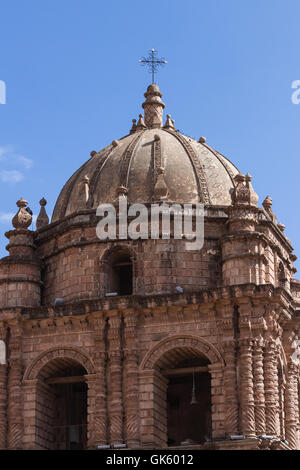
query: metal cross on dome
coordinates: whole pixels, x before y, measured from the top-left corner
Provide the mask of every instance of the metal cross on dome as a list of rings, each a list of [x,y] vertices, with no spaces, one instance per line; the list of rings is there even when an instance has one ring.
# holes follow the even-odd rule
[[[162,66],[168,63],[167,62],[162,56],[162,58],[158,58],[157,56],[157,52],[154,48],[149,51],[149,53],[148,57],[142,57],[139,61],[143,66],[147,66],[149,70],[150,73],[152,73],[152,83],[156,83],[154,81],[155,74],[161,66]]]

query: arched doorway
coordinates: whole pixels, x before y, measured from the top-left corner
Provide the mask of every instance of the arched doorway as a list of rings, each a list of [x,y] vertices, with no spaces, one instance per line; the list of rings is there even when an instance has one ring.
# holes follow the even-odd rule
[[[72,358],[63,357],[51,360],[45,365],[41,369],[37,375],[35,393],[35,445],[37,448],[50,450],[78,450],[87,448],[87,386],[85,376],[88,373],[82,365]]]
[[[165,339],[147,353],[140,366],[141,418],[147,417],[142,423],[141,430],[143,447],[159,447],[200,446],[215,437],[216,433],[212,433],[212,429],[218,427],[218,434],[220,431],[220,422],[221,410],[219,404],[222,392],[221,387],[211,386],[211,378],[220,381],[223,373],[223,360],[221,355],[213,345],[200,338],[184,335]],[[212,404],[214,404],[214,413],[212,413]]]

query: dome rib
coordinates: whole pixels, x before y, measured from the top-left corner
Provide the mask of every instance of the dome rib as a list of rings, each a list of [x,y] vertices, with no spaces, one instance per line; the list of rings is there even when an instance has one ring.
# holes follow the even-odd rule
[[[102,170],[105,165],[112,154],[115,147],[111,146],[110,146],[108,150],[104,153],[103,158],[101,158],[99,163],[92,175],[89,186],[89,198],[87,204],[88,209],[93,207],[94,200],[94,196],[96,189],[97,184]]]
[[[179,134],[175,131],[168,129],[164,129],[164,131],[172,135],[177,138],[177,139],[182,145],[190,160],[192,164],[196,179],[197,183],[198,193],[200,201],[205,204],[210,204],[210,200],[208,188],[204,171],[203,167],[196,153],[192,147],[183,135]]]
[[[67,209],[70,197],[78,176],[88,164],[91,160],[89,159],[71,176],[65,184],[62,189],[59,197],[54,208],[52,219],[53,222],[57,219],[63,218]]]
[[[129,144],[126,149],[123,155],[122,154],[122,159],[120,163],[120,185],[118,186],[128,189],[128,184],[129,172],[132,159],[134,152],[134,151],[144,132],[145,131],[141,131]]]

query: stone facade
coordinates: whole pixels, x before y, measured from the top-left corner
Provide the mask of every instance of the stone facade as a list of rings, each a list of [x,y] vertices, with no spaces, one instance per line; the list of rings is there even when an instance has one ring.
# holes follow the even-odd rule
[[[199,190],[199,201],[205,202],[204,246],[201,250],[185,251],[185,240],[169,239],[100,241],[96,235],[97,179],[101,177],[99,167],[93,167],[94,174],[84,180],[74,175],[61,193],[50,225],[45,209],[46,202],[43,198],[36,232],[28,230],[32,218],[26,210],[27,203],[22,198],[18,203],[19,210],[13,221],[14,230],[7,232],[9,256],[0,260],[0,344],[6,345],[0,361],[0,449],[46,449],[65,448],[66,439],[91,450],[99,446],[126,444],[130,448],[147,449],[173,447],[168,434],[169,405],[168,390],[174,376],[187,375],[193,370],[208,376],[210,405],[204,411],[210,420],[205,439],[181,443],[180,448],[221,449],[300,449],[298,336],[300,312],[300,282],[294,279],[296,257],[282,225],[277,223],[270,197],[265,200],[262,208],[257,206],[257,197],[251,185],[251,176],[234,171],[221,155],[211,150],[230,176],[231,188],[226,189],[225,203],[212,203],[213,194],[200,160],[197,169],[194,164],[198,157],[189,141],[175,131],[174,124],[168,115],[165,130],[161,129],[163,104],[159,90],[152,85],[146,96],[145,119],[128,134],[135,139],[144,132],[173,132],[189,156]],[[157,142],[162,142],[167,153],[166,143],[161,135],[153,139],[154,179],[150,185],[154,200],[167,200],[171,190],[168,169],[154,173],[164,165]],[[112,261],[119,257],[131,261],[132,291],[129,295],[107,296],[111,291]],[[77,384],[78,397],[86,396],[79,424],[66,420],[59,390],[71,383]],[[130,179],[123,178],[129,167],[125,158],[132,158],[130,142],[122,162],[118,187],[130,195]],[[210,151],[203,138],[200,145]],[[66,427],[73,437],[66,438]]]

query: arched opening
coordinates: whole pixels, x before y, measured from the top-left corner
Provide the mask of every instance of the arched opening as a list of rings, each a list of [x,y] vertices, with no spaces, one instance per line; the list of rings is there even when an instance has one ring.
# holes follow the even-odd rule
[[[85,379],[86,369],[74,360],[69,358],[57,358],[44,366],[38,375],[38,380],[36,394],[36,443],[39,448],[55,450],[76,450],[85,449],[87,445],[87,386]]]
[[[167,446],[172,447],[203,444],[211,439],[211,378],[208,368],[209,360],[197,351],[190,348],[175,348],[161,357],[158,364],[160,374],[164,376],[168,380],[166,393],[167,441]]]
[[[133,274],[132,257],[130,252],[126,249],[120,248],[111,251],[103,263],[104,277],[104,290],[105,295],[118,295],[122,296],[127,295],[131,295],[133,292]]]

